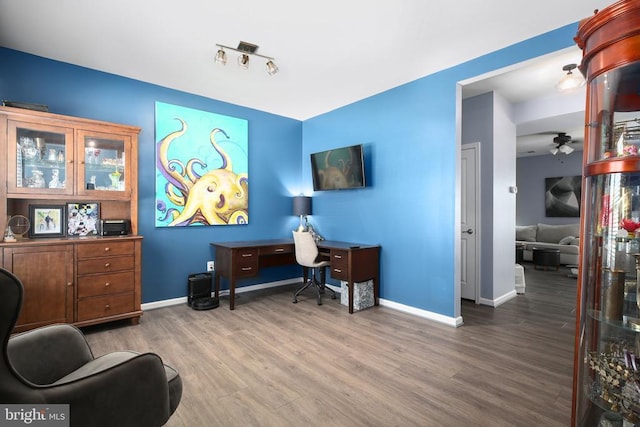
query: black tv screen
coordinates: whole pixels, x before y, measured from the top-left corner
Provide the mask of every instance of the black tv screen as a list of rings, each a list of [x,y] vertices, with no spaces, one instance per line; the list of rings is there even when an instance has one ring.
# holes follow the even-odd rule
[[[351,189],[365,187],[365,179],[363,155],[363,145],[355,145],[347,147],[333,149],[311,154],[311,166],[314,191]]]

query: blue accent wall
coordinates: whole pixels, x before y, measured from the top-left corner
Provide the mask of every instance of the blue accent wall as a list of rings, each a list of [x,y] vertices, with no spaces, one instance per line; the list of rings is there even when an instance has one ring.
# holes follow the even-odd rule
[[[142,128],[139,137],[139,234],[143,236],[143,303],[185,296],[187,292],[187,274],[205,271],[206,261],[214,258],[214,252],[209,243],[216,241],[243,240],[290,236],[298,221],[292,214],[291,196],[300,192],[302,122],[142,82],[42,58],[0,47],[0,99],[45,104],[50,112],[138,126]],[[245,119],[249,122],[249,224],[240,226],[182,227],[155,228],[155,147],[154,122],[156,101],[163,102]],[[267,268],[259,278],[243,281],[240,285],[273,281],[300,276],[299,268]]]
[[[140,126],[142,130],[139,141],[139,232],[143,237],[143,303],[186,295],[186,278],[189,273],[202,271],[207,260],[214,255],[208,243],[217,241],[288,237],[298,221],[291,214],[291,196],[303,192],[314,197],[312,223],[328,239],[381,244],[381,298],[447,316],[453,316],[456,304],[454,276],[455,260],[455,203],[457,166],[456,127],[456,82],[573,45],[577,25],[573,24],[420,79],[303,122],[133,80],[0,48],[0,99],[47,104],[52,112]],[[154,104],[157,100],[249,120],[250,223],[246,226],[218,226],[202,228],[154,228]],[[357,143],[364,144],[368,188],[357,190],[312,193],[309,153]],[[277,268],[266,271],[261,278],[241,284],[266,282],[300,276],[296,268]]]

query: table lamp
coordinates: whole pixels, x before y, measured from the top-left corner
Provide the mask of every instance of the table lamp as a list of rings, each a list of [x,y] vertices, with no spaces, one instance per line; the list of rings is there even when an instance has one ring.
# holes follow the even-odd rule
[[[311,214],[311,197],[307,196],[295,196],[293,199],[293,214],[300,217],[300,224],[297,231],[307,231],[303,221],[306,216]]]

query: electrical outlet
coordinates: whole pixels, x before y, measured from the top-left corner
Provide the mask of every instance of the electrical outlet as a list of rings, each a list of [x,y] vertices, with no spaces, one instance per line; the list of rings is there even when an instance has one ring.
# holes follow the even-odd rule
[[[207,271],[214,271],[215,266],[215,262],[213,261],[207,261]]]

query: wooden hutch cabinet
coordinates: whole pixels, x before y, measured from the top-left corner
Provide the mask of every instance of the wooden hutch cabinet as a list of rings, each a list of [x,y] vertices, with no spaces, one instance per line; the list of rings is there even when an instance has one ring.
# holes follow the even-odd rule
[[[583,180],[581,250],[578,287],[573,393],[572,426],[638,425],[640,420],[640,3],[636,0],[623,0],[613,4],[580,22],[575,40],[584,53],[580,69],[587,79],[587,96]]]
[[[55,237],[47,237],[45,233],[17,236],[16,242],[0,242],[0,266],[16,274],[24,284],[26,298],[14,332],[23,331],[48,324],[64,322],[82,326],[123,319],[137,323],[141,314],[141,237],[137,235],[137,137],[140,129],[136,127],[10,107],[0,107],[0,162],[4,162],[0,168],[0,224],[3,234],[9,218],[20,215],[29,218],[33,207],[60,206],[65,220],[68,204],[98,203],[100,219],[125,219],[130,221],[129,235],[105,237],[95,233],[87,235],[65,225]],[[44,226],[31,218],[31,230]]]

